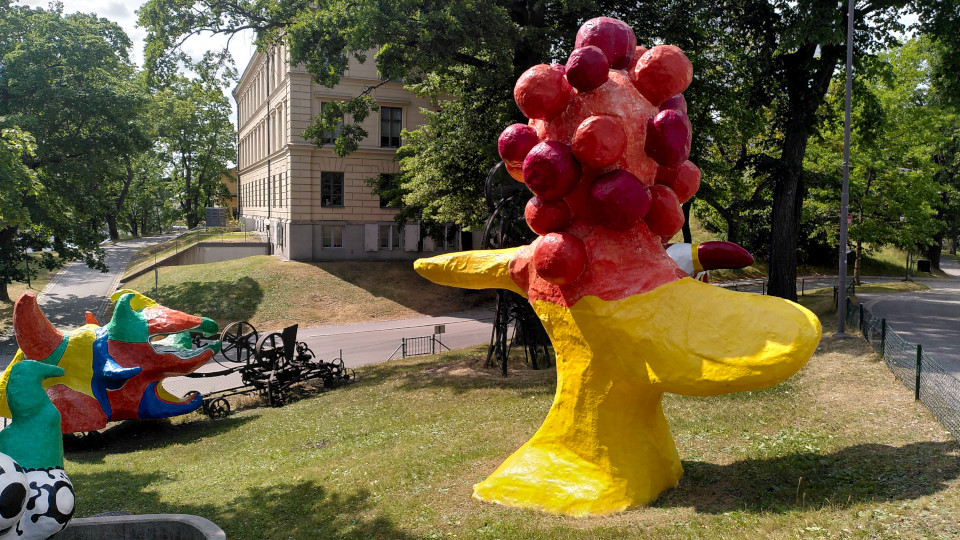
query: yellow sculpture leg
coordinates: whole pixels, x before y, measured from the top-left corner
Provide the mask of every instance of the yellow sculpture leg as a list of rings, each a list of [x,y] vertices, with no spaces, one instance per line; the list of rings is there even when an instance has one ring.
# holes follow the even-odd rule
[[[664,490],[676,485],[683,471],[660,404],[663,391],[692,395],[709,395],[763,388],[780,382],[800,369],[815,350],[822,329],[816,317],[802,306],[777,298],[734,293],[687,278],[636,296],[610,302],[586,296],[570,309],[543,301],[533,304],[557,350],[558,387],[554,402],[541,428],[488,478],[475,486],[474,497],[485,501],[572,515],[606,514],[651,502]]]

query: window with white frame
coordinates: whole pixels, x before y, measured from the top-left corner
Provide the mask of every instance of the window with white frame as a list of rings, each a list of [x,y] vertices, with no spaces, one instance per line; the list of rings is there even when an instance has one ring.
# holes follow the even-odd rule
[[[379,225],[379,249],[386,250],[400,249],[400,241],[399,230],[396,224],[392,224],[388,225]]]
[[[401,147],[400,135],[402,127],[402,108],[394,107],[380,107],[381,123],[381,147]]]
[[[343,244],[342,240],[343,234],[343,225],[321,225],[322,244],[322,248],[326,248],[330,249],[335,248],[342,248]]]

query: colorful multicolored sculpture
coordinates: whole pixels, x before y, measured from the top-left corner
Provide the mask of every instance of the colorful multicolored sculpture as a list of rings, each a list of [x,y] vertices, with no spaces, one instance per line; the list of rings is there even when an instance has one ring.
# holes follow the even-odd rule
[[[49,538],[66,527],[74,512],[75,501],[72,484],[63,469],[63,449],[59,413],[43,390],[43,380],[64,375],[64,370],[60,367],[27,360],[10,367],[5,401],[12,413],[12,422],[0,432],[0,540],[12,539],[37,540]]]
[[[0,378],[0,415],[11,416],[5,401],[11,369],[23,360],[34,360],[64,368],[64,376],[48,378],[44,383],[51,400],[61,414],[63,433],[92,431],[104,428],[109,420],[166,418],[189,413],[202,405],[202,397],[195,391],[181,400],[163,389],[161,382],[164,378],[191,373],[209,361],[220,349],[219,340],[194,350],[190,341],[189,331],[211,335],[217,332],[217,325],[213,320],[172,310],[135,291],[120,290],[110,298],[116,303],[111,321],[101,327],[91,314],[87,314],[87,324],[75,331],[62,332],[54,328],[40,310],[34,293],[28,292],[19,298],[14,306],[13,324],[19,348],[12,363]]]
[[[541,428],[488,478],[474,487],[474,498],[492,502],[574,515],[605,514],[648,503],[680,480],[682,467],[661,406],[663,392],[703,396],[757,389],[776,384],[798,371],[816,349],[821,330],[817,317],[797,304],[777,298],[732,292],[691,279],[667,254],[663,245],[681,228],[684,218],[680,205],[698,191],[700,172],[688,159],[692,134],[682,93],[692,80],[692,65],[675,46],[637,47],[632,29],[620,20],[601,17],[583,24],[567,65],[538,65],[526,71],[516,83],[514,97],[530,124],[513,124],[500,135],[499,150],[511,174],[535,193],[526,210],[527,224],[540,236],[530,245],[509,249],[453,253],[416,261],[416,271],[436,283],[467,288],[503,288],[527,296],[551,337],[557,354],[558,384],[555,400]]]

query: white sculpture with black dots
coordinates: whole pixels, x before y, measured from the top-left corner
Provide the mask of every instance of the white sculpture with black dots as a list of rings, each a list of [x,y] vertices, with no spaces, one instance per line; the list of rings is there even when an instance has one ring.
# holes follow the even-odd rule
[[[41,383],[46,378],[64,376],[63,368],[25,359],[11,368],[6,390],[8,405],[12,414],[12,422],[0,432],[0,540],[40,540],[50,538],[65,528],[73,515],[75,503],[73,487],[63,468],[63,452],[60,414],[50,401]]]

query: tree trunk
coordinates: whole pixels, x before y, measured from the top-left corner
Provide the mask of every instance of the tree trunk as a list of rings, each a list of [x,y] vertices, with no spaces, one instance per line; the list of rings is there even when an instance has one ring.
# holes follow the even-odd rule
[[[110,213],[105,215],[106,220],[107,222],[110,239],[113,241],[119,241],[119,235],[117,223],[117,218],[115,214]]]
[[[802,162],[808,139],[808,131],[801,125],[788,130],[783,144],[781,157],[778,161],[779,174],[774,187],[772,211],[768,275],[769,283],[768,294],[793,301],[797,300],[796,288],[797,266],[797,248],[803,200],[803,175]]]
[[[692,243],[692,236],[690,228],[690,213],[692,204],[692,200],[688,201],[682,205],[682,209],[684,214],[684,222],[681,230],[684,243]]]
[[[932,244],[927,247],[926,256],[931,261],[931,270],[940,270],[940,262],[941,258],[943,241],[945,237],[945,231],[943,227],[932,236]],[[945,213],[950,201],[947,190],[943,189],[941,193],[941,200],[938,206],[936,221],[940,224],[944,223]]]
[[[862,247],[862,243],[859,239],[856,241],[855,252],[854,275],[854,282],[857,286],[861,286],[861,269]]]
[[[739,214],[732,213],[724,215],[727,227],[727,241],[732,243],[739,244]]]
[[[136,218],[134,214],[128,215],[127,223],[130,228],[132,236],[138,237],[138,223]]]
[[[0,244],[7,244],[12,243],[18,231],[18,226],[9,226],[4,228],[0,228]],[[7,302],[11,301],[9,296],[8,287],[8,276],[0,276],[0,301]],[[1,251],[13,253],[13,249],[2,249]]]

